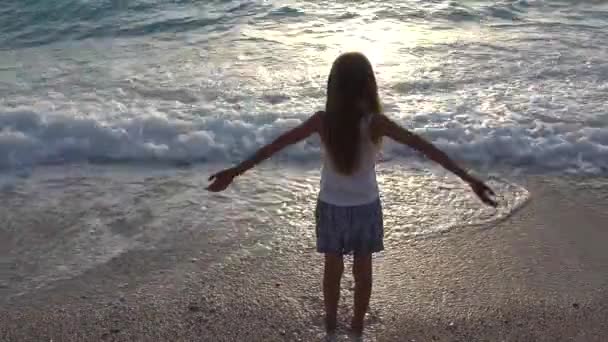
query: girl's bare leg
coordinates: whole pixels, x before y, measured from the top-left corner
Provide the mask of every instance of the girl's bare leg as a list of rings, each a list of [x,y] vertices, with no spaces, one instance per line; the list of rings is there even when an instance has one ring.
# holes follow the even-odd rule
[[[323,281],[323,289],[326,317],[326,329],[329,334],[336,329],[337,315],[337,310],[340,294],[340,283],[344,268],[343,258],[342,255],[332,254],[325,254],[325,263]]]
[[[362,335],[364,324],[364,318],[367,311],[371,294],[372,284],[372,258],[371,254],[366,254],[364,255],[355,255],[353,266],[353,274],[355,281],[354,308],[354,315],[351,324],[352,332],[358,335]]]

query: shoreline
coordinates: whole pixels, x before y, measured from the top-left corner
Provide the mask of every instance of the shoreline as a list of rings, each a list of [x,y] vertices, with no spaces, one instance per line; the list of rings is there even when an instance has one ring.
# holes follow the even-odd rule
[[[411,238],[375,257],[374,287],[367,322],[366,339],[373,341],[602,341],[608,333],[608,255],[604,245],[608,238],[608,214],[602,206],[608,187],[602,178],[599,185],[577,184],[575,179],[540,177],[530,177],[524,184],[532,196],[524,206],[500,222],[484,227],[461,227],[429,238]],[[140,264],[124,264],[125,260],[138,260],[145,265],[146,253],[111,262],[100,272],[91,272],[13,302],[0,310],[0,341],[100,341],[164,340],[181,341],[209,340],[216,341],[314,341],[323,338],[321,282],[322,258],[312,248],[294,249],[284,246],[263,256],[235,253],[222,260],[216,260],[211,256],[191,261],[186,254],[168,271],[137,275],[124,287],[111,278],[104,281],[103,277],[115,271],[136,273]],[[352,276],[345,271],[339,315],[341,333],[349,319],[352,297]],[[346,340],[343,333],[338,340]]]

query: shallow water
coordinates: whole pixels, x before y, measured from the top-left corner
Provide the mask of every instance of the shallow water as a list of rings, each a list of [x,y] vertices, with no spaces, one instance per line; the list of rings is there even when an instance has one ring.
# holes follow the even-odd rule
[[[167,259],[186,251],[194,251],[194,255],[213,253],[226,258],[245,254],[259,256],[283,249],[313,250],[315,245],[313,216],[319,173],[314,166],[286,170],[275,167],[262,168],[241,179],[225,193],[211,194],[203,190],[208,170],[202,168],[178,171],[169,168],[148,170],[137,167],[64,167],[56,166],[37,171],[26,178],[13,180],[0,194],[3,204],[0,219],[3,223],[0,258],[3,262],[1,292],[9,299],[49,285],[58,280],[76,277],[128,252],[141,251]],[[526,201],[528,194],[522,187],[497,178],[490,183],[500,195],[501,207],[494,209],[483,206],[460,181],[437,170],[403,168],[397,165],[383,164],[379,167],[379,178],[385,210],[386,248],[397,249],[411,239],[452,229],[465,229],[504,218]]]

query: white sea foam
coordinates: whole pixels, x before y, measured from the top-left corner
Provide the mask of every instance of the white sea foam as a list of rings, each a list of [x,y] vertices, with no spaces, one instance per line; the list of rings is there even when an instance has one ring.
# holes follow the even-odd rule
[[[252,120],[206,117],[190,121],[171,119],[164,116],[145,116],[111,122],[98,121],[93,118],[52,115],[43,115],[30,111],[14,111],[0,114],[0,167],[7,168],[28,166],[44,163],[54,163],[86,161],[121,162],[155,161],[164,162],[229,162],[246,156],[263,144],[268,142],[286,130],[299,124],[301,120],[296,118]],[[402,119],[402,123],[435,143],[457,159],[477,166],[500,165],[539,170],[599,173],[608,169],[608,127],[587,127],[577,124],[559,122],[551,123],[531,122],[498,124],[472,120],[463,123],[446,115],[429,113],[414,116],[412,120]],[[290,148],[283,154],[287,159],[297,162],[320,159],[318,139],[312,139]],[[384,149],[384,158],[409,157],[413,155],[412,151],[388,141]]]

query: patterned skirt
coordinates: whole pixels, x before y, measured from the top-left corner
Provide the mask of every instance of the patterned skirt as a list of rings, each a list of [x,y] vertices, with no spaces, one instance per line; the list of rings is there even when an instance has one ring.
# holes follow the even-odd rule
[[[317,250],[320,253],[327,253],[343,255],[353,253],[356,255],[370,254],[384,250],[383,237],[384,233],[382,209],[380,199],[368,204],[353,206],[338,206],[326,203],[318,200],[315,212],[316,226]]]

